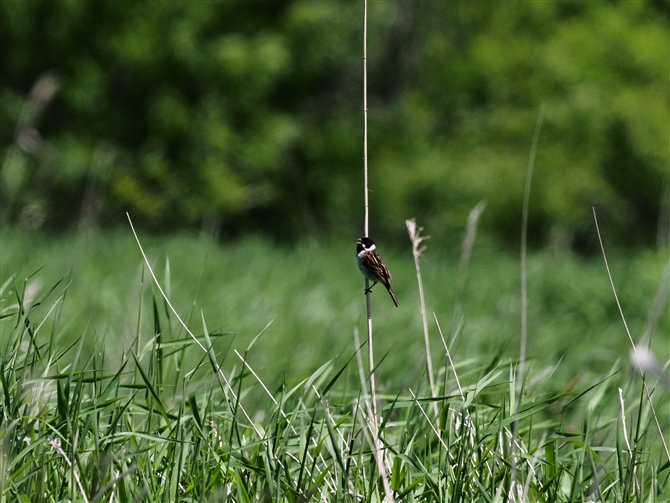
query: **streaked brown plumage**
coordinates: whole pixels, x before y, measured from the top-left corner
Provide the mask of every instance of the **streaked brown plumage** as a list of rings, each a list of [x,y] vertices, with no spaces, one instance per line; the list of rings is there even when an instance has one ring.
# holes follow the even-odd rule
[[[377,252],[374,242],[368,237],[363,237],[357,241],[357,260],[359,268],[364,276],[374,283],[368,288],[371,289],[378,282],[384,284],[397,308],[399,306],[399,302],[391,287],[393,281],[390,272]]]

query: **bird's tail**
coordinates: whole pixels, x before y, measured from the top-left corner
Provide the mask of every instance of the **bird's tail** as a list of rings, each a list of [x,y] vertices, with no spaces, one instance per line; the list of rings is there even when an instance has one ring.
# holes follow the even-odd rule
[[[391,286],[387,287],[389,293],[396,307],[399,307],[399,302],[391,287],[389,287]]]

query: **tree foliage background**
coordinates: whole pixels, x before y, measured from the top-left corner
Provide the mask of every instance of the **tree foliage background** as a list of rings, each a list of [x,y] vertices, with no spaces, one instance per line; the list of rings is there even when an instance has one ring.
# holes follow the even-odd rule
[[[193,227],[228,237],[255,231],[288,241],[308,236],[357,237],[362,222],[362,2],[145,2],[37,0],[0,2],[0,122],[2,222],[27,228],[90,229],[119,225],[129,210],[135,221],[160,233]],[[506,242],[517,242],[529,150],[540,106],[545,106],[531,195],[531,234],[537,243],[587,251],[593,244],[592,206],[596,207],[612,238],[623,244],[650,245],[667,238],[670,135],[669,63],[670,59],[670,3],[661,0],[634,2],[371,2],[369,16],[369,141],[373,235],[404,239],[404,218],[415,217],[434,235],[459,239],[469,210],[482,198],[489,204],[480,225]]]

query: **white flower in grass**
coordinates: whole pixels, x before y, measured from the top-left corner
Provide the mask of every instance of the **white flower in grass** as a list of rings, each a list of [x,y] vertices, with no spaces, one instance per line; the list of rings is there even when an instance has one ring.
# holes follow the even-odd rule
[[[650,348],[641,345],[631,349],[629,356],[632,367],[633,366],[643,374],[646,373],[660,380],[666,387],[670,387],[670,377],[667,371],[660,363],[653,353]]]

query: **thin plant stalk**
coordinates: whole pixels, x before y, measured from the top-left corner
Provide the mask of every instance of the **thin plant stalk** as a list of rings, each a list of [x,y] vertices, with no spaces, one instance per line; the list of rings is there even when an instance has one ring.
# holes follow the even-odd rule
[[[157,287],[166,303],[181,325],[204,353],[209,354],[212,348],[208,349],[202,344],[188,327],[171,303],[168,297],[161,286],[152,268],[144,251],[138,236],[132,223],[129,213],[126,213],[130,226],[146,265]],[[220,366],[216,362],[216,370],[228,389],[235,402],[238,402],[238,398],[235,392]],[[240,402],[238,406],[249,423],[259,435],[260,433],[253,421]]]
[[[433,316],[441,338],[443,345],[454,375],[455,380],[461,396],[464,401],[465,399],[465,395],[461,386],[451,355],[450,351],[445,339],[442,331],[437,317],[433,311]],[[446,369],[445,371],[445,380],[446,378]]]
[[[364,172],[364,202],[365,206],[364,229],[364,235],[369,236],[369,202],[368,179],[368,116],[367,93],[367,0],[364,0],[364,20],[363,43],[363,97],[364,119],[364,133],[363,150]],[[366,279],[366,289],[368,287]]]
[[[14,132],[14,141],[8,148],[3,162],[0,168],[0,172],[4,172],[13,166],[20,164],[22,157],[27,155],[36,156],[43,162],[45,151],[48,147],[37,128],[46,108],[53,100],[60,88],[60,80],[55,73],[48,71],[39,76],[36,80],[27,99],[23,105]],[[9,222],[14,205],[18,196],[26,181],[22,170],[17,182],[10,184],[6,182],[3,192],[4,199],[0,208],[0,221],[4,224]]]
[[[363,144],[364,176],[365,211],[364,230],[364,236],[369,236],[369,208],[368,173],[368,118],[367,95],[367,11],[368,7],[367,0],[364,0],[364,7],[363,53],[363,97],[364,119],[364,140]],[[372,329],[371,301],[369,280],[365,277],[365,285],[367,316],[368,346],[368,362],[370,374],[369,380],[372,405],[373,419],[375,439],[378,439],[378,418],[376,400],[376,391],[375,376],[373,371],[374,367],[374,359]]]
[[[468,216],[465,236],[463,237],[461,256],[459,262],[455,292],[454,311],[450,347],[453,347],[455,343],[464,319],[463,310],[463,300],[465,288],[466,274],[477,232],[478,222],[486,206],[485,200],[481,200],[473,207]]]
[[[391,488],[385,468],[385,452],[381,448],[381,444],[378,434],[377,415],[374,397],[368,397],[363,372],[363,367],[359,350],[356,354],[358,362],[359,374],[363,396],[363,402],[366,406],[362,407],[358,406],[355,407],[355,418],[361,418],[361,431],[369,446],[373,454],[379,475],[382,480],[385,493],[385,502],[391,503],[395,502]],[[354,335],[355,347],[360,348],[360,342],[357,328],[354,328]],[[368,415],[366,420],[366,411]]]
[[[637,348],[634,342],[629,329],[617,294],[606,256],[604,246],[598,224],[595,208],[592,208],[598,238],[610,284],[624,327],[632,347],[632,354],[637,361],[639,359]],[[649,405],[653,415],[668,462],[670,462],[670,451],[663,435],[663,431],[661,427],[651,398],[652,397],[643,374],[643,384]]]
[[[531,146],[527,170],[522,215],[521,244],[521,320],[520,339],[519,362],[516,386],[516,390],[511,387],[512,399],[516,398],[516,403],[509,406],[515,414],[519,412],[521,405],[524,386],[526,353],[527,349],[527,306],[528,302],[527,295],[527,245],[529,200],[536,150],[544,114],[544,104],[542,104],[537,118],[535,131]],[[515,420],[512,424],[512,436],[516,438],[519,423]],[[517,478],[517,466],[513,465],[512,475],[515,483]]]
[[[516,404],[518,413],[521,402],[521,395],[523,387],[527,344],[527,230],[528,222],[529,200],[532,176],[535,160],[537,145],[543,120],[544,110],[544,105],[542,103],[538,116],[530,153],[525,186],[522,219],[521,246],[521,324],[520,345],[519,368],[517,386],[517,399]]]
[[[437,396],[437,391],[435,383],[432,361],[427,318],[425,306],[425,301],[420,264],[420,257],[426,246],[421,247],[421,242],[428,238],[420,235],[423,228],[419,227],[417,228],[415,219],[407,219],[406,224],[412,245],[412,249],[415,265],[420,298],[420,309],[423,325],[424,338],[426,351],[426,358],[430,387],[432,399]],[[439,411],[437,403],[433,401],[432,404],[435,417],[438,418]]]

